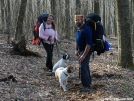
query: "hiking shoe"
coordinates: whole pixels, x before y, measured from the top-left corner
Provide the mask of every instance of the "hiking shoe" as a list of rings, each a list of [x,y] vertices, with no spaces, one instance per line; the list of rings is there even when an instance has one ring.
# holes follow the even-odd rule
[[[88,92],[89,91],[89,87],[82,87],[80,90],[80,92]]]
[[[47,67],[42,68],[46,71],[47,70],[49,70],[49,68]]]
[[[52,72],[51,68],[50,70],[49,68],[48,72]]]

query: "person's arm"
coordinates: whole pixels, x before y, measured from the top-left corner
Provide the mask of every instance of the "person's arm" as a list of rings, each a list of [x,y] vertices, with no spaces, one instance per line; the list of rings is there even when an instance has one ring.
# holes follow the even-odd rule
[[[79,55],[78,52],[77,42],[75,45],[75,55],[78,56]]]
[[[89,53],[90,49],[90,45],[87,44],[83,53],[80,57],[79,55],[79,61],[82,62],[85,58],[88,53]]]
[[[90,28],[88,28],[87,30],[86,28],[84,35],[85,33],[86,39],[86,46],[84,51],[82,55],[80,56],[79,61],[82,62],[85,58],[88,53],[89,53],[92,42],[92,32]]]
[[[42,23],[39,28],[39,37],[45,40],[48,40],[49,37],[45,36],[44,33],[45,32],[44,29],[43,23]]]
[[[87,54],[88,54],[90,50],[90,45],[87,44],[84,51],[82,55],[83,55],[85,58]]]

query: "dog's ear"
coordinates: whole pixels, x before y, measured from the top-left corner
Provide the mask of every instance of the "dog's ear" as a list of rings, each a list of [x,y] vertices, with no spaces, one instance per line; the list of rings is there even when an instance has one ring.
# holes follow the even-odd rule
[[[62,58],[65,59],[66,59],[66,55],[64,54]]]
[[[72,72],[71,69],[74,68],[70,65],[65,68],[67,68],[67,72],[70,73]]]

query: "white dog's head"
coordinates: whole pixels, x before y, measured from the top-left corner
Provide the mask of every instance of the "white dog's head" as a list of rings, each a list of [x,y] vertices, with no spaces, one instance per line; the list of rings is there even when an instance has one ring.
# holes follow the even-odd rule
[[[53,72],[55,72],[57,68],[62,67],[64,67],[65,68],[68,64],[70,56],[70,55],[66,53],[64,54],[63,54],[62,58],[56,63],[54,64],[53,68]]]

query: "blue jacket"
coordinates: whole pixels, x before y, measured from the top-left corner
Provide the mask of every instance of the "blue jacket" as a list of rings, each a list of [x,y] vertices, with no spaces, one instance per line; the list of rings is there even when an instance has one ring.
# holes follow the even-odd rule
[[[92,30],[89,26],[88,27],[85,23],[80,30],[79,28],[76,32],[76,43],[79,51],[84,51],[87,44],[91,46],[92,46],[93,43],[92,38]]]

